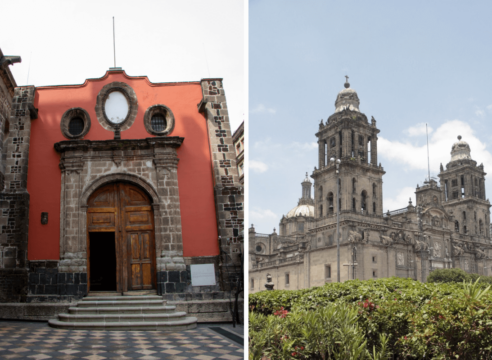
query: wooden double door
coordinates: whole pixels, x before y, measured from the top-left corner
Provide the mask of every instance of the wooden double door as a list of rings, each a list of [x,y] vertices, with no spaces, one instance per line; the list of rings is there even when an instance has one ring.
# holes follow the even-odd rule
[[[93,290],[96,290],[96,279],[103,278],[110,279],[110,283],[116,280],[115,288],[97,288],[97,290],[114,290],[121,292],[137,290],[155,289],[156,278],[154,229],[153,212],[150,199],[144,191],[137,187],[126,183],[112,183],[104,186],[96,190],[89,198],[87,216],[87,242],[89,291],[91,287],[91,278],[94,284]],[[111,245],[114,240],[114,251]],[[113,275],[106,274],[114,271]],[[103,242],[108,244],[102,246]],[[114,256],[116,261],[112,261]]]

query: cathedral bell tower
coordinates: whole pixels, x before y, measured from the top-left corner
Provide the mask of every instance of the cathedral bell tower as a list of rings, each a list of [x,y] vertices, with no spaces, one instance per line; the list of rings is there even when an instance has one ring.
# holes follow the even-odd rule
[[[365,114],[361,113],[359,109],[360,102],[356,91],[349,86],[348,77],[344,88],[338,95],[335,104],[335,113],[329,117],[325,124],[322,119],[317,133],[319,148],[319,157],[318,166],[313,173],[315,192],[315,215],[317,219],[336,215],[338,205],[341,213],[356,213],[369,216],[382,216],[383,209],[382,198],[382,177],[385,173],[377,159],[377,135],[380,131],[376,126],[376,120],[372,118],[370,124]],[[341,159],[339,175],[340,193],[339,204],[336,204],[337,178],[335,161],[329,161],[333,159]]]
[[[490,202],[486,199],[485,188],[485,174],[483,164],[477,166],[477,162],[472,159],[470,154],[471,150],[469,144],[462,140],[462,136],[458,136],[458,141],[452,147],[450,162],[446,166],[445,170],[441,164],[441,170],[439,175],[441,186],[443,190],[442,202],[444,207],[448,213],[454,216],[454,231],[462,234],[477,237],[490,237]]]

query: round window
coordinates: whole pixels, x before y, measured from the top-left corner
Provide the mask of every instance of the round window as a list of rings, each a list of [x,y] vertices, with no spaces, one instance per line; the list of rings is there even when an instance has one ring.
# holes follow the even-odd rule
[[[104,110],[109,121],[115,124],[119,124],[123,122],[126,118],[129,112],[129,106],[128,101],[126,97],[122,92],[118,91],[112,91],[108,96],[104,104]]]
[[[81,134],[83,132],[84,128],[84,122],[82,118],[78,117],[73,117],[75,118],[70,119],[69,124],[69,133],[73,136],[77,136]]]
[[[262,250],[262,247],[259,245],[256,246],[256,251],[259,252],[263,251]]]
[[[166,128],[167,124],[166,123],[165,116],[161,114],[156,114],[152,116],[151,123],[152,130],[153,130],[156,132],[163,132]]]

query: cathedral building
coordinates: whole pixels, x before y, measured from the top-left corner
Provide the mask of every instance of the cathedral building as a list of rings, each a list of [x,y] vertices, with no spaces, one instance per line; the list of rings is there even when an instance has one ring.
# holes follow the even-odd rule
[[[153,294],[170,301],[229,301],[240,269],[243,220],[243,188],[239,180],[226,100],[222,79],[203,79],[199,81],[164,83],[151,83],[146,76],[128,76],[122,68],[110,68],[101,78],[89,79],[80,85],[40,86],[17,86],[8,67],[16,58],[0,56],[0,116],[2,133],[0,175],[0,318],[47,319],[85,296],[101,292],[117,295]],[[218,321],[230,320],[229,308],[220,303],[216,314],[213,305],[207,304],[207,320]]]
[[[470,273],[490,275],[492,263],[492,241],[490,233],[490,203],[485,195],[485,168],[472,158],[470,146],[459,136],[452,148],[450,161],[445,167],[441,166],[438,183],[433,179],[427,179],[422,186],[416,188],[416,205],[411,201],[401,209],[383,213],[383,181],[384,169],[378,159],[378,129],[374,116],[369,120],[359,109],[360,100],[347,81],[345,87],[337,96],[334,113],[326,121],[322,121],[316,134],[319,146],[317,165],[311,175],[314,183],[307,177],[302,183],[302,196],[297,206],[281,218],[278,234],[257,234],[252,224],[249,230],[249,292],[263,291],[268,274],[277,289],[299,289],[322,285],[328,282],[345,281],[351,279],[369,279],[396,276],[424,281],[433,269],[460,268]],[[340,262],[337,261],[337,219],[340,248]],[[314,199],[310,198],[312,185],[314,189]]]

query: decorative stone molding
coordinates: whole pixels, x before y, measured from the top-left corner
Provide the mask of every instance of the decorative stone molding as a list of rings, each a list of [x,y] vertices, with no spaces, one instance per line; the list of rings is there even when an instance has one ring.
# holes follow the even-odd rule
[[[105,85],[101,90],[97,96],[97,100],[95,109],[97,118],[99,122],[106,130],[115,131],[115,125],[118,125],[109,120],[104,110],[104,105],[110,93],[115,91],[119,91],[127,98],[129,109],[126,117],[120,124],[120,130],[124,131],[130,128],[134,122],[138,111],[138,103],[136,94],[132,88],[128,84],[121,82],[112,82],[112,83]]]
[[[69,139],[81,139],[87,134],[90,129],[91,125],[91,120],[89,115],[85,109],[81,108],[71,108],[64,113],[61,119],[60,124],[61,131],[64,136]],[[78,135],[72,135],[69,131],[69,124],[71,119],[76,118],[74,117],[79,117],[83,120],[84,124],[83,131]]]
[[[146,129],[150,134],[158,136],[163,136],[171,134],[174,128],[175,124],[175,119],[171,109],[166,106],[161,104],[157,104],[152,106],[147,109],[144,115],[144,125]],[[166,126],[164,130],[159,132],[154,130],[151,123],[152,117],[157,114],[160,114],[164,116],[166,120]]]

